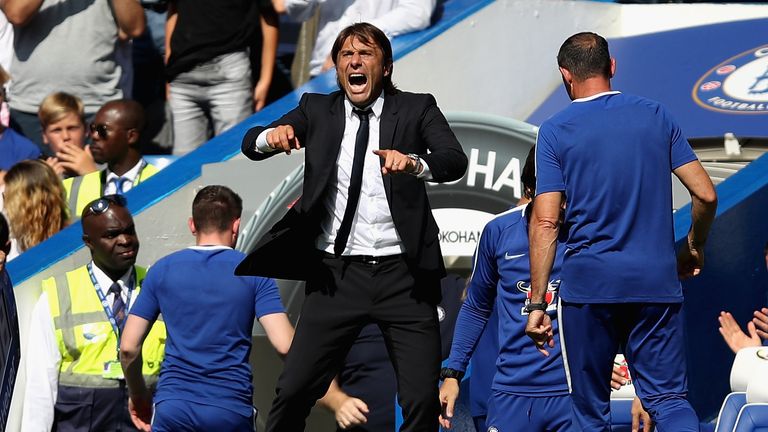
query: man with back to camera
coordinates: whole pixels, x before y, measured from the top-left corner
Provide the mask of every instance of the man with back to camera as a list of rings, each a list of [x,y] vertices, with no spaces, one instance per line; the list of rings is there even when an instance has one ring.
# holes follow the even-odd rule
[[[435,305],[440,298],[440,278],[446,274],[437,236],[439,230],[430,211],[424,181],[443,182],[459,179],[466,170],[467,158],[431,95],[400,92],[392,84],[392,47],[383,32],[366,22],[346,27],[337,38],[332,49],[340,90],[329,95],[305,94],[297,107],[267,127],[252,128],[243,139],[243,153],[253,160],[263,160],[278,153],[306,148],[303,196],[271,230],[238,269],[238,273],[307,280],[307,293],[294,341],[278,384],[267,428],[268,432],[302,430],[312,404],[324,393],[361,328],[372,321],[380,325],[398,378],[400,404],[404,414],[403,431],[437,430],[438,407],[437,388],[440,360],[440,339]]]
[[[477,379],[477,372],[490,367],[494,371],[492,383],[470,386],[470,400],[485,396],[487,401],[487,416],[472,416],[477,431],[485,431],[493,427],[499,430],[552,431],[568,431],[572,429],[571,403],[558,340],[550,356],[542,357],[530,343],[524,333],[530,300],[529,263],[527,257],[529,219],[533,208],[536,182],[534,163],[535,147],[531,147],[521,174],[523,196],[516,207],[498,215],[484,227],[477,248],[466,299],[460,311],[450,357],[441,375],[444,379],[440,389],[440,398],[445,410],[440,424],[451,429],[455,403],[459,395],[459,385],[472,356],[473,380]],[[562,236],[558,240],[558,254],[547,290],[548,314],[556,315],[560,269],[565,246]],[[644,432],[652,430],[652,423],[635,397],[632,409],[633,430],[638,431],[642,420]],[[626,381],[618,368],[612,370],[611,387],[618,390]],[[489,331],[496,336],[495,344],[483,339]],[[478,353],[483,344],[487,345],[484,352]],[[477,358],[472,354],[483,354],[484,358]]]
[[[28,432],[88,430],[101,431],[135,431],[128,412],[128,396],[118,358],[119,338],[127,313],[140,293],[146,270],[135,265],[139,244],[133,220],[122,196],[105,196],[88,204],[82,214],[83,241],[90,250],[92,261],[65,274],[56,275],[43,281],[43,292],[33,310],[25,351],[27,376],[20,430]],[[160,370],[166,340],[165,325],[156,322],[144,346],[142,372],[153,387]]]
[[[530,226],[531,303],[526,332],[545,356],[554,343],[551,321],[544,311],[548,306],[544,298],[555,256],[555,246],[561,224],[569,228],[561,275],[559,321],[562,349],[573,402],[574,425],[588,431],[610,431],[609,388],[603,377],[608,375],[617,349],[622,346],[632,372],[635,388],[644,408],[649,412],[659,431],[698,431],[698,418],[686,398],[687,388],[682,316],[682,290],[678,277],[696,276],[702,269],[705,242],[715,214],[717,198],[711,182],[675,121],[658,102],[610,90],[617,63],[610,56],[606,40],[597,34],[585,32],[573,35],[562,44],[557,58],[564,85],[572,104],[543,123],[537,136],[536,155],[537,195]],[[670,172],[675,174],[692,195],[692,227],[675,263]],[[560,222],[560,208],[567,197],[564,221]]]
[[[158,172],[158,169],[144,160],[138,148],[140,135],[145,123],[143,107],[137,102],[132,100],[118,100],[108,102],[98,110],[90,127],[90,133],[93,141],[89,148],[96,163],[108,165],[103,169],[81,176],[65,179],[63,183],[66,191],[70,215],[79,215],[86,203],[103,195],[126,193],[140,183]]]
[[[290,347],[293,329],[285,313],[275,281],[267,278],[234,276],[234,269],[245,255],[233,249],[239,232],[242,202],[239,196],[225,186],[207,186],[199,191],[194,199],[188,224],[197,244],[167,256],[153,265],[145,281],[143,294],[131,311],[121,342],[121,358],[129,391],[134,422],[141,430],[148,430],[152,413],[151,402],[156,403],[151,428],[155,432],[185,430],[253,431],[254,425],[252,375],[249,360],[253,322],[258,319],[271,343],[280,355],[285,355]],[[161,313],[168,331],[166,357],[154,402],[141,374],[142,349],[147,333]]]

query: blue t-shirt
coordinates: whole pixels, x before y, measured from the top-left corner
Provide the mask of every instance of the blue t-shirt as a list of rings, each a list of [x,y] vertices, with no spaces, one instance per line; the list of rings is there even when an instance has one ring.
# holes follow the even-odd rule
[[[161,314],[167,329],[165,359],[162,365],[155,402],[177,399],[220,407],[245,416],[252,416],[252,376],[249,360],[252,343],[252,329],[255,318],[284,311],[277,286],[272,279],[234,276],[234,268],[245,258],[242,253],[226,247],[190,247],[164,257],[151,267],[143,283],[141,292],[129,313],[151,321]]]
[[[465,370],[477,342],[495,306],[498,312],[499,355],[485,361],[496,361],[496,371],[492,386],[493,390],[524,396],[556,396],[568,394],[568,390],[557,329],[556,313],[560,268],[564,247],[559,241],[551,280],[548,285],[546,300],[550,305],[547,310],[553,321],[555,347],[549,350],[550,356],[542,356],[525,332],[528,316],[523,310],[526,304],[530,302],[530,273],[528,232],[525,206],[520,206],[499,215],[490,221],[483,229],[475,256],[475,261],[466,299],[459,313],[451,351],[447,366],[457,370]]]
[[[31,141],[10,128],[6,128],[3,132],[0,141],[0,170],[5,171],[9,170],[15,164],[23,160],[36,159],[41,155],[40,149]]]
[[[537,139],[536,160],[537,194],[559,191],[565,192],[567,205],[563,227],[567,234],[567,251],[563,263],[561,296],[565,301],[579,303],[664,302],[682,302],[682,290],[677,275],[672,210],[672,194],[671,171],[697,158],[676,123],[658,102],[613,91],[574,101],[571,105],[542,124]]]

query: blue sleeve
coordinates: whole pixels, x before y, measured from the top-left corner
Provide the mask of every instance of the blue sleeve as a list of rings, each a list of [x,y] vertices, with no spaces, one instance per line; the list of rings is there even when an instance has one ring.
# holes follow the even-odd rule
[[[670,139],[671,147],[670,151],[671,171],[692,161],[698,159],[691,147],[678,124],[674,121],[666,111],[667,110],[662,110],[667,125],[670,131]]]
[[[498,238],[498,231],[489,223],[484,229],[476,250],[474,267],[468,287],[467,298],[461,308],[457,319],[451,351],[446,366],[455,370],[465,371],[479,339],[492,312],[497,294],[497,285],[499,278],[495,255]]]
[[[547,121],[540,128],[537,136],[535,158],[536,184],[536,195],[548,192],[565,191],[565,186],[564,177],[559,157],[555,145],[557,141],[554,132]]]
[[[255,311],[257,319],[269,314],[285,312],[280,296],[278,287],[275,281],[271,278],[253,277],[256,286],[255,295]]]
[[[162,270],[156,265],[150,269],[141,285],[141,289],[129,313],[145,319],[151,322],[156,320],[160,312],[159,304],[156,293],[156,287],[161,283],[158,280],[162,274]]]

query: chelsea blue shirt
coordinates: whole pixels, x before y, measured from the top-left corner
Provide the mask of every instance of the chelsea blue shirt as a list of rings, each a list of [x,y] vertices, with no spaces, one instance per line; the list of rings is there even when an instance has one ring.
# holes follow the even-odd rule
[[[499,351],[492,386],[493,390],[524,396],[550,396],[567,395],[568,391],[557,329],[556,312],[561,258],[563,253],[563,245],[559,241],[552,277],[547,289],[546,300],[549,304],[547,311],[553,320],[555,346],[547,357],[541,355],[533,342],[525,333],[527,314],[523,309],[530,300],[529,246],[526,213],[527,206],[520,206],[497,216],[484,227],[477,248],[473,270],[468,288],[467,297],[459,313],[450,356],[446,366],[453,369],[464,371],[495,305],[498,311]]]
[[[571,105],[542,124],[537,139],[536,158],[537,194],[557,191],[565,193],[567,204],[563,226],[567,236],[567,250],[563,261],[561,295],[563,300],[576,303],[682,302],[682,289],[677,276],[673,226],[671,173],[674,169],[697,159],[677,124],[660,103],[640,97],[612,91],[573,101]]]
[[[2,137],[0,137],[0,170],[5,171],[9,170],[13,165],[23,160],[36,159],[41,155],[40,149],[31,141],[10,128],[6,128],[2,133]]]
[[[164,257],[151,267],[143,283],[141,292],[129,313],[153,321],[161,314],[167,329],[165,356],[154,402],[177,399],[224,408],[245,416],[252,416],[252,375],[249,363],[254,319],[270,314],[284,312],[277,286],[272,279],[234,276],[234,268],[245,258],[242,253],[226,247],[203,246],[185,249]]]

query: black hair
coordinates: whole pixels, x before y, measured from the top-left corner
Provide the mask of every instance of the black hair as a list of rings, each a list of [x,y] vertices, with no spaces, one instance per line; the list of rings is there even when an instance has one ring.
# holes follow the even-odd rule
[[[232,222],[240,217],[242,212],[242,199],[228,187],[217,185],[212,185],[205,187],[198,192],[193,201],[192,212],[192,217],[197,231],[204,232],[221,232],[227,230]]]
[[[331,53],[331,57],[335,66],[338,55],[345,42],[348,38],[355,37],[365,44],[380,48],[383,54],[383,67],[391,72],[383,77],[383,89],[386,94],[395,94],[396,88],[392,81],[393,54],[391,44],[385,33],[375,26],[367,22],[363,22],[350,25],[341,31],[334,42]]]
[[[601,36],[595,33],[589,32],[581,32],[573,35],[567,39],[560,48],[557,58],[558,65],[572,73],[575,80],[580,81],[597,76],[601,76],[607,78],[611,78],[611,59],[607,41]]]

